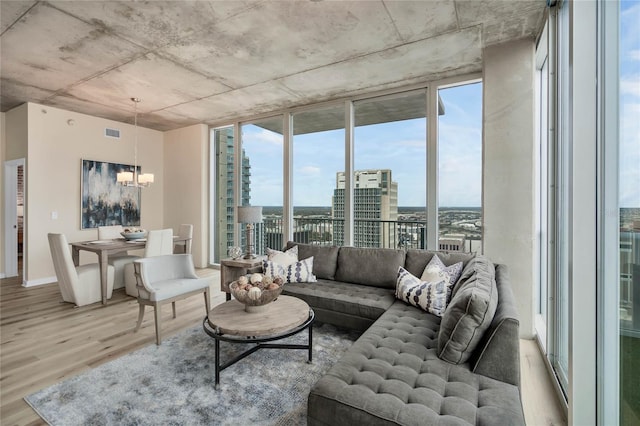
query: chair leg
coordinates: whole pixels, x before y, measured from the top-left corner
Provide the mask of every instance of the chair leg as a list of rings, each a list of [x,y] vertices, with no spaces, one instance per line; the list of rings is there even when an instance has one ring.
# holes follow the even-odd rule
[[[156,331],[156,342],[158,346],[159,344],[160,346],[162,337],[161,336],[161,308],[158,304],[154,304],[155,319]]]
[[[173,317],[175,320],[176,316],[176,305],[175,300],[173,303],[172,301],[172,305]]]
[[[145,312],[145,305],[141,304],[139,304],[139,313],[137,322],[134,332],[137,332],[139,329],[142,323]]]
[[[210,304],[209,295],[207,290],[204,291],[205,307],[206,311],[206,315],[208,315],[210,310]]]

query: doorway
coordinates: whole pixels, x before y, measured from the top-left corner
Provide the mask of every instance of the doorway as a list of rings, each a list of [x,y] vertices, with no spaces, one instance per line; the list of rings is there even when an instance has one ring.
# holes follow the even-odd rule
[[[25,210],[25,184],[25,158],[5,162],[5,174],[4,178],[5,186],[4,190],[5,196],[4,203],[5,209],[4,213],[5,219],[4,239],[5,267],[5,277],[11,277],[17,276],[19,267],[24,278],[24,267],[23,254],[26,248],[25,240],[25,224],[24,220]]]

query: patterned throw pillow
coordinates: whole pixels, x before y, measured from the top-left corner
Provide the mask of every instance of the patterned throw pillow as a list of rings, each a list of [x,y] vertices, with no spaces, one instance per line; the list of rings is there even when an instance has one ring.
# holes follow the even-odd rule
[[[400,266],[398,270],[396,293],[396,297],[401,300],[437,316],[442,317],[446,309],[447,302],[448,286],[445,280],[430,282],[423,281],[416,277]]]
[[[288,266],[298,261],[298,246],[294,246],[288,250],[284,252],[276,250],[269,248],[266,249],[267,259],[276,263],[283,266]]]
[[[263,260],[263,271],[264,275],[274,277],[279,276],[283,277],[286,283],[299,282],[297,283],[308,282],[316,282],[317,280],[315,276],[312,272],[313,268],[313,256],[293,263],[290,265],[284,266],[270,260]]]
[[[432,282],[443,280],[447,283],[447,304],[451,297],[451,293],[454,286],[460,277],[462,270],[463,263],[459,262],[447,267],[443,263],[438,256],[434,254],[432,258],[425,268],[420,279],[423,281]]]

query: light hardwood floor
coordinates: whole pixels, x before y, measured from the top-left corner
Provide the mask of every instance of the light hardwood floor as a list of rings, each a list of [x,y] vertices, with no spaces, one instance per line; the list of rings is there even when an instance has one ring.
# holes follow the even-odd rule
[[[106,307],[97,304],[76,308],[62,300],[56,283],[26,289],[21,286],[21,278],[0,279],[0,425],[41,425],[46,423],[25,403],[22,397],[145,346],[155,344],[154,323],[152,309],[148,308],[142,327],[137,333],[133,333],[138,309],[136,300],[128,296],[121,290],[116,291]],[[567,424],[555,397],[541,357],[533,341],[523,341],[521,345],[522,391],[525,416],[528,425],[562,425]],[[177,302],[177,319],[172,319],[170,305],[163,308],[163,333],[166,338],[183,329],[201,323],[205,310],[201,294]],[[224,294],[220,292],[219,270],[200,269],[198,275],[212,277],[212,306],[224,302]]]

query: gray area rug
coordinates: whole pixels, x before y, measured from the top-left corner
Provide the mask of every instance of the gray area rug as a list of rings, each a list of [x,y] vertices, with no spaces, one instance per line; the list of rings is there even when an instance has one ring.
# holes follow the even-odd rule
[[[307,363],[307,350],[261,349],[221,372],[220,387],[214,391],[214,340],[203,332],[201,325],[184,331],[164,341],[160,347],[152,345],[102,365],[92,370],[25,397],[26,402],[46,421],[52,425],[267,425],[306,425],[306,402],[311,387],[353,343],[358,335],[324,324],[315,326],[313,332],[313,364]],[[223,362],[251,346],[221,342],[221,353]],[[279,342],[306,343],[308,335],[306,330],[299,334]]]

